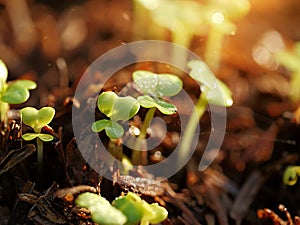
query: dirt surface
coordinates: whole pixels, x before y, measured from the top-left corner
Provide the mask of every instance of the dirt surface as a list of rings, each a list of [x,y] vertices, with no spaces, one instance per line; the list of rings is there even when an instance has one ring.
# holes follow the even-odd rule
[[[74,205],[74,198],[80,193],[88,191],[99,193],[110,201],[128,191],[136,192],[149,202],[157,202],[168,210],[170,216],[161,224],[246,224],[300,224],[300,184],[286,186],[281,179],[286,166],[298,164],[300,148],[299,139],[300,126],[296,122],[294,112],[299,105],[288,100],[290,73],[286,68],[268,62],[264,63],[255,59],[255,49],[269,42],[263,38],[278,36],[287,47],[300,40],[300,6],[297,0],[250,1],[252,6],[249,14],[244,18],[235,22],[237,29],[235,36],[226,36],[223,41],[221,55],[221,64],[216,76],[228,85],[233,94],[234,106],[227,108],[227,126],[223,143],[214,162],[205,171],[198,171],[198,165],[205,149],[210,132],[210,120],[208,112],[201,120],[201,130],[195,153],[185,167],[166,181],[160,182],[159,178],[147,173],[142,166],[126,175],[119,175],[119,168],[107,168],[105,164],[99,164],[111,177],[114,182],[106,179],[95,172],[83,158],[74,139],[72,123],[72,106],[78,104],[73,96],[80,79],[91,63],[108,50],[137,39],[133,32],[133,28],[135,20],[132,1],[126,0],[90,0],[86,1],[14,0],[0,0],[0,57],[8,67],[9,80],[24,78],[36,81],[39,87],[32,91],[30,99],[21,105],[12,106],[12,109],[19,109],[25,106],[33,106],[38,108],[48,105],[56,108],[56,115],[50,125],[52,129],[44,129],[43,132],[52,134],[56,138],[51,142],[44,144],[44,171],[40,174],[37,168],[35,142],[23,142],[20,131],[25,132],[29,129],[21,126],[18,116],[11,119],[8,127],[1,126],[0,173],[0,224],[93,224],[88,212]],[[148,163],[155,163],[168,156],[175,149],[180,133],[180,125],[177,114],[168,118],[156,113],[166,120],[169,130],[162,144],[146,156]],[[104,90],[120,91],[131,79],[132,72],[137,69],[147,69],[157,72],[171,72],[168,65],[151,62],[136,63],[117,72],[104,86]],[[182,74],[185,89],[195,102],[200,93],[198,84],[186,75]],[[207,36],[194,36],[190,48],[194,52],[203,58]],[[91,104],[81,105],[87,114],[103,117],[100,112],[90,111]],[[134,123],[138,124],[145,115],[144,110],[135,119]],[[88,88],[89,94],[98,93],[97,86]],[[108,144],[108,138],[101,132],[100,137],[103,142]],[[170,41],[170,32],[166,31],[163,40]],[[104,78],[98,73],[100,87]],[[159,151],[163,156],[157,158],[155,153]],[[271,42],[270,46],[277,46],[277,42]],[[87,139],[87,145],[92,145],[92,141]],[[124,152],[130,154],[130,150],[125,148]],[[116,59],[123,57],[116,54]]]

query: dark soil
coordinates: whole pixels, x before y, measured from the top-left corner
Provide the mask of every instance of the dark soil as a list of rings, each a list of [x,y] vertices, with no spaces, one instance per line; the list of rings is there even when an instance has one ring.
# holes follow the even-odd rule
[[[78,194],[86,191],[97,192],[111,201],[124,192],[133,191],[149,202],[157,202],[168,209],[169,217],[163,224],[221,224],[300,224],[300,190],[300,183],[293,186],[285,186],[282,181],[283,172],[287,165],[299,164],[300,145],[299,140],[300,126],[294,121],[293,112],[298,107],[287,99],[289,74],[282,66],[274,70],[260,66],[253,60],[252,51],[267,31],[279,31],[287,45],[300,40],[299,25],[300,8],[297,0],[279,1],[251,1],[252,7],[248,16],[237,22],[237,35],[225,38],[222,51],[222,64],[216,76],[228,84],[233,93],[234,106],[227,109],[227,128],[222,147],[212,165],[204,172],[197,169],[210,133],[210,122],[208,113],[201,119],[201,132],[195,153],[187,165],[171,178],[163,182],[147,173],[142,166],[125,176],[119,174],[119,168],[108,169],[105,164],[98,164],[115,182],[105,179],[93,170],[83,158],[77,146],[72,127],[72,106],[77,103],[73,96],[77,85],[84,72],[94,60],[107,51],[124,43],[134,41],[132,30],[134,20],[132,3],[128,0],[106,0],[70,1],[30,0],[24,5],[22,0],[0,1],[0,57],[8,67],[10,80],[18,78],[27,78],[37,82],[38,88],[32,91],[30,99],[22,105],[12,106],[13,110],[27,106],[39,107],[50,105],[56,109],[56,116],[50,125],[52,129],[43,130],[56,136],[53,141],[44,145],[44,169],[42,174],[37,172],[35,142],[24,142],[21,138],[21,131],[26,132],[26,127],[21,125],[18,116],[11,119],[8,127],[1,127],[0,158],[0,224],[93,224],[88,212],[81,209],[74,205],[74,199]],[[104,84],[104,90],[113,90],[117,92],[127,85],[133,71],[137,69],[148,69],[158,73],[171,71],[167,65],[148,62],[135,64],[122,69]],[[176,116],[165,118],[170,128],[165,139],[157,150],[149,152],[147,159],[151,164],[161,160],[154,157],[154,152],[159,150],[165,158],[173,151],[180,132],[180,125]],[[183,74],[184,88],[195,101],[199,95],[199,85]],[[190,49],[203,57],[206,38],[195,36]],[[28,10],[28,18],[19,16],[22,10]],[[87,113],[91,113],[90,104],[80,106],[85,108]],[[104,143],[109,142],[102,132],[99,136]],[[145,116],[143,110],[136,119],[136,123]],[[104,117],[100,113],[96,111],[96,117]],[[168,32],[164,40],[170,41]],[[124,152],[130,155],[130,150],[125,148]],[[99,83],[104,80],[99,74]]]

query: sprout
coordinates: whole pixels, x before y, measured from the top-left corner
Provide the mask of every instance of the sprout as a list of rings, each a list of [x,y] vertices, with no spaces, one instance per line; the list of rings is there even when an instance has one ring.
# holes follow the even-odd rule
[[[187,126],[186,131],[183,137],[180,148],[180,154],[186,154],[190,149],[192,142],[193,135],[195,132],[197,125],[199,121],[203,115],[209,103],[212,104],[227,107],[231,106],[233,103],[231,96],[231,92],[229,88],[222,82],[214,77],[213,73],[212,73],[204,62],[197,60],[193,60],[188,63],[188,66],[191,70],[189,74],[192,78],[200,83],[201,94],[195,105],[195,107],[189,120]]]
[[[140,105],[145,108],[150,108],[146,114],[141,131],[138,137],[140,139],[146,139],[147,129],[149,128],[151,120],[153,119],[156,108],[162,113],[166,115],[170,115],[175,114],[177,110],[176,106],[171,103],[167,102],[163,97],[169,97],[173,96],[177,94],[181,91],[183,85],[181,79],[176,76],[172,74],[156,74],[149,71],[140,70],[133,72],[133,79],[136,84],[140,90],[145,94],[137,98]],[[134,151],[132,157],[133,163],[139,163],[141,160],[141,151]],[[141,144],[139,141],[135,149],[139,150]]]
[[[126,216],[120,211],[114,207],[110,205],[110,203],[104,198],[94,193],[92,193],[86,192],[79,195],[78,196],[75,200],[75,204],[81,207],[87,208],[90,211],[92,220],[96,223],[98,224],[105,225],[124,225],[127,220]]]
[[[42,128],[48,125],[52,120],[54,118],[55,112],[54,108],[50,107],[44,107],[39,110],[36,109],[32,107],[26,107],[20,110],[21,118],[22,122],[27,125],[33,129],[35,133],[27,133],[22,135],[22,137],[25,141],[29,141],[35,139],[36,139],[37,144],[38,160],[38,165],[40,173],[42,171],[43,153],[43,142],[48,142],[53,140],[54,138],[53,136],[49,134],[45,134],[41,133]]]
[[[117,121],[121,120],[125,121],[131,118],[136,115],[139,110],[140,106],[136,99],[130,96],[122,97],[117,96],[114,92],[109,91],[101,94],[98,98],[97,104],[100,111],[110,118],[110,120],[104,119],[96,121],[92,125],[92,130],[95,132],[100,132],[103,130],[105,130],[107,136],[113,139],[121,138],[124,134],[124,129]]]
[[[19,104],[24,102],[27,101],[30,95],[29,90],[35,89],[36,87],[36,83],[32,81],[28,80],[18,80],[12,81],[7,83],[8,72],[6,67],[2,60],[0,60],[0,115],[2,123],[7,121],[7,113],[9,109],[9,104]]]
[[[137,195],[131,192],[129,192],[126,196],[122,196],[113,201],[112,204],[114,206],[118,209],[127,217],[127,221],[125,225],[134,225],[138,224],[139,220],[141,225],[155,224],[159,223],[163,221],[167,218],[168,214],[167,210],[156,203],[149,204],[145,201],[143,200]]]

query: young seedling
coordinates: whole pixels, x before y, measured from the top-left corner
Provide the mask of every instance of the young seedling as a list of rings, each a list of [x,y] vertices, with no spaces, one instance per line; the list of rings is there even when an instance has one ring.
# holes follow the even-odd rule
[[[37,158],[38,163],[38,167],[40,172],[42,171],[43,157],[43,142],[48,142],[53,140],[54,138],[53,136],[49,134],[45,134],[41,133],[41,131],[43,127],[48,125],[52,120],[55,114],[55,112],[54,108],[50,107],[44,107],[39,110],[36,109],[32,107],[26,107],[22,109],[21,108],[20,113],[22,122],[33,129],[35,133],[27,133],[22,135],[22,137],[25,141],[29,141],[35,139],[36,138],[38,159]]]
[[[217,71],[220,61],[220,56],[223,39],[225,35],[234,35],[236,31],[236,25],[230,20],[237,20],[243,17],[249,12],[250,8],[250,4],[248,0],[234,0],[230,1],[222,0],[210,0],[205,6],[205,19],[210,28],[209,34],[208,34],[206,47],[204,59],[205,61],[213,71]]]
[[[100,132],[103,130],[105,130],[107,136],[112,139],[116,139],[121,138],[124,134],[124,128],[116,121],[126,121],[136,115],[139,110],[140,106],[136,99],[130,96],[122,97],[117,96],[113,91],[104,92],[100,94],[97,101],[97,105],[100,111],[110,119],[102,119],[97,121],[92,124],[92,130],[95,132]]]
[[[126,223],[127,219],[125,215],[119,210],[112,206],[111,205],[106,199],[99,195],[94,193],[93,193],[86,192],[79,195],[78,196],[75,200],[75,204],[81,207],[87,208],[89,210],[91,214],[91,218],[95,223],[103,225],[122,225]]]
[[[136,84],[140,90],[145,94],[138,97],[137,100],[142,107],[149,109],[145,117],[138,139],[146,139],[147,131],[154,116],[155,112],[157,108],[162,114],[169,115],[176,114],[177,110],[176,106],[171,103],[167,102],[163,97],[169,97],[174,96],[180,92],[182,88],[182,83],[181,79],[176,76],[172,74],[157,74],[147,71],[142,70],[138,70],[133,73],[133,79]],[[140,151],[133,152],[132,160],[135,164],[141,162],[141,156]],[[140,144],[138,144],[137,150],[140,150]]]
[[[110,119],[102,119],[97,121],[92,124],[92,130],[97,133],[105,130],[106,135],[110,138],[109,146],[108,147],[111,154],[120,159],[123,163],[125,171],[128,171],[132,166],[129,159],[123,154],[121,146],[116,145],[116,139],[121,138],[124,134],[124,128],[120,125],[118,121],[126,121],[130,119],[138,113],[140,106],[137,100],[130,96],[122,97],[116,96],[118,95],[111,91],[107,91],[100,94],[97,101],[97,105],[100,111]]]
[[[287,185],[295,185],[297,181],[299,176],[300,176],[300,166],[288,166],[285,170],[283,176],[283,183]]]
[[[232,105],[233,101],[231,97],[231,92],[229,88],[222,82],[214,77],[213,73],[212,73],[204,62],[197,60],[193,60],[188,63],[188,66],[191,70],[189,74],[196,81],[200,82],[200,86],[201,92],[200,96],[196,103],[193,111],[188,122],[185,133],[182,140],[179,153],[184,155],[190,151],[191,146],[193,137],[199,121],[205,112],[208,104],[210,104],[228,107]],[[220,90],[222,96],[217,92]]]
[[[192,39],[194,35],[203,35],[205,32],[205,27],[203,15],[203,11],[204,7],[200,3],[196,1],[184,0],[186,1],[161,0],[163,1],[157,1],[157,7],[150,11],[151,16],[153,21],[157,24],[171,31],[172,35],[172,42],[179,44],[188,49],[191,45]],[[185,65],[187,58],[186,51],[177,52],[178,48],[174,48],[172,55],[173,59],[173,63],[178,66]]]
[[[32,81],[28,80],[18,80],[9,82],[5,82],[7,81],[8,72],[6,67],[2,60],[0,60],[0,116],[1,122],[7,123],[7,113],[9,110],[9,104],[19,104],[24,102],[28,100],[30,94],[29,91],[36,88],[36,83]]]
[[[167,218],[168,214],[167,210],[156,203],[149,204],[145,201],[143,200],[137,195],[131,192],[130,192],[125,196],[123,196],[119,197],[112,202],[112,205],[118,209],[127,217],[127,221],[124,225],[137,225],[140,221],[140,225],[157,224],[163,221]]]
[[[285,50],[281,51],[276,54],[278,62],[286,67],[291,73],[290,88],[289,96],[292,101],[295,102],[299,102],[300,98],[300,66],[299,68],[300,62],[300,42],[297,42],[294,46],[292,50]]]

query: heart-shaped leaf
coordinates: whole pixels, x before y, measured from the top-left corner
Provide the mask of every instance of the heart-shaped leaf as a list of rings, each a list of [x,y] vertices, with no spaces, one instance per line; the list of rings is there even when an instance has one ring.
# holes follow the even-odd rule
[[[145,96],[139,96],[137,99],[141,106],[145,108],[156,108],[161,112],[166,115],[171,115],[176,113],[177,111],[177,110],[176,106],[171,103],[165,101],[160,99],[154,98],[148,95],[143,95]]]
[[[104,119],[96,121],[92,125],[92,130],[95,132],[100,132],[103,130],[105,130],[107,136],[112,139],[116,139],[121,137],[124,135],[124,131],[123,127],[119,124],[117,122]]]
[[[5,91],[2,95],[1,100],[10,104],[19,104],[24,102],[27,101],[30,95],[29,90],[35,89],[36,87],[36,83],[32,81],[28,80],[18,80],[14,82],[10,82],[7,86],[6,90]]]
[[[50,107],[44,107],[39,110],[36,109],[32,107],[26,107],[22,109],[21,108],[20,112],[23,123],[33,128],[36,133],[40,133],[42,128],[43,127],[49,124],[52,120],[55,114],[55,112],[54,108]]]
[[[213,89],[210,88],[206,86],[201,86],[201,90],[205,95],[209,103],[212,104],[216,105],[229,107],[230,106],[233,104],[233,101],[231,97],[231,92],[229,88],[222,82],[219,80],[217,80],[217,85],[214,86]]]
[[[157,74],[147,71],[142,70],[138,70],[133,73],[133,79],[134,81],[141,90],[146,94],[161,98],[162,97],[173,96],[177,94],[181,91],[183,85],[181,79],[176,76],[172,74]]]
[[[123,120],[127,120],[133,117],[139,110],[139,104],[136,99],[130,96],[122,97],[117,96],[114,92],[109,91],[101,94],[98,98],[98,102],[97,102],[99,110],[103,113],[109,117],[114,121]]]
[[[49,134],[45,134],[31,133],[27,133],[23,135],[22,134],[22,138],[26,141],[30,141],[36,138],[38,138],[45,142],[48,142],[53,140],[54,138],[53,136]]]

